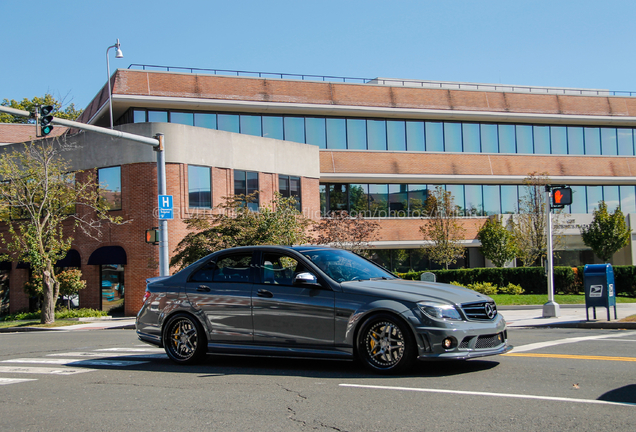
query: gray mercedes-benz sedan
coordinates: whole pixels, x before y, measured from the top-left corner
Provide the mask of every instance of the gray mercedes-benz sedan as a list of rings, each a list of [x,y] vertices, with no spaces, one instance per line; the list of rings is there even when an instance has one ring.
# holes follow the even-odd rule
[[[507,342],[506,324],[491,298],[468,289],[446,284],[403,280],[368,260],[346,250],[314,246],[254,246],[222,250],[207,256],[172,276],[149,279],[142,307],[136,318],[136,330],[140,340],[163,348],[174,362],[185,364],[200,361],[206,353],[348,359],[358,359],[373,371],[391,373],[405,370],[417,360],[464,359],[501,354],[511,349]]]

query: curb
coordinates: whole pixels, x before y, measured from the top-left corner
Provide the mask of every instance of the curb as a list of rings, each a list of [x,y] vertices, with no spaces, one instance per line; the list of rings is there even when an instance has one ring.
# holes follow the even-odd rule
[[[528,325],[519,326],[519,328],[523,327],[528,328],[568,328],[591,329],[612,329],[629,330],[636,329],[636,322],[621,322],[617,321],[609,322],[589,322],[584,321],[580,322],[569,322],[557,323],[559,322],[552,323]]]

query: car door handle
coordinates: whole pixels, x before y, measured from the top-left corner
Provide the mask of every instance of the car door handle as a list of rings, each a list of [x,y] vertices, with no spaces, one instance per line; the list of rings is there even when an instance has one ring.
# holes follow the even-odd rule
[[[209,292],[212,290],[208,287],[203,285],[201,285],[197,287],[196,291],[199,292]]]
[[[271,298],[273,297],[273,293],[267,290],[261,289],[260,288],[257,292],[257,295],[260,297]]]

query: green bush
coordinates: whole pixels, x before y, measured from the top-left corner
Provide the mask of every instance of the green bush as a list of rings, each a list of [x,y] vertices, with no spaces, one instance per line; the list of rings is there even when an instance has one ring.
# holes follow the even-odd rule
[[[493,295],[497,294],[497,286],[493,285],[492,283],[486,282],[477,282],[479,283],[470,284],[466,287],[472,290],[476,291],[482,294],[489,295]]]
[[[520,295],[524,293],[524,292],[523,288],[519,285],[514,285],[516,284],[509,283],[507,286],[498,288],[498,293],[501,294],[516,295]]]
[[[547,281],[545,269],[541,267],[521,267],[519,268],[482,268],[447,270],[436,270],[430,271],[436,275],[437,282],[446,283],[453,283],[457,285],[468,287],[472,284],[483,283],[487,282],[499,287],[507,287],[511,284],[520,286],[526,294],[547,294]],[[554,290],[556,294],[577,294],[584,291],[583,276],[584,266],[574,268],[563,266],[554,267]],[[616,295],[636,297],[636,266],[613,266],[615,281]],[[398,274],[402,279],[419,280],[422,272],[410,271],[411,272]]]
[[[71,310],[65,309],[55,312],[55,319],[83,318],[88,317],[98,317],[107,316],[108,312],[99,310],[83,308],[85,309],[77,309]],[[22,312],[1,317],[0,321],[8,321],[31,320],[38,320],[41,318],[41,314],[40,310],[35,312]]]

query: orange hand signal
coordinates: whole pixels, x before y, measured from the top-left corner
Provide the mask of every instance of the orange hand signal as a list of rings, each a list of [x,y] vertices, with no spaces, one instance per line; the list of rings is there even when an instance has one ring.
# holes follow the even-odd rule
[[[554,203],[556,204],[560,204],[562,199],[564,195],[563,194],[560,190],[556,190],[555,194],[554,195]]]

